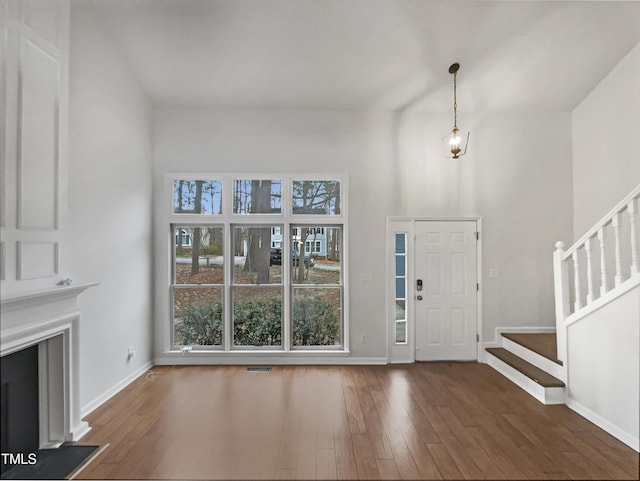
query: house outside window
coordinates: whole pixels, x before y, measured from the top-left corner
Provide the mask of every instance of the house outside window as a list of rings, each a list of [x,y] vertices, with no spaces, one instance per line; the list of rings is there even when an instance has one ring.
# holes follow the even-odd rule
[[[191,236],[188,229],[180,229],[176,231],[175,238],[175,243],[176,247],[191,247]]]

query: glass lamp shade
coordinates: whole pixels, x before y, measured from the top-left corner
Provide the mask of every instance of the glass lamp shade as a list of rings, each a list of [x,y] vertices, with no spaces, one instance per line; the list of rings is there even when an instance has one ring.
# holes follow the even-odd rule
[[[446,158],[452,158],[456,159],[466,154],[470,132],[468,131],[464,131],[454,128],[451,133],[450,133],[442,139],[443,148]]]

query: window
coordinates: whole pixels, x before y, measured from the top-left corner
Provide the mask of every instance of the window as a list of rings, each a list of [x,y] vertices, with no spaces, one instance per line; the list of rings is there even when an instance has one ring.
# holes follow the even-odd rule
[[[188,246],[176,243],[173,255],[173,263],[171,287],[172,300],[174,345],[180,345],[218,347],[222,345],[223,331],[223,303],[224,265],[222,258],[224,235],[223,227],[214,225],[205,226],[173,226],[175,237],[179,239],[187,235],[190,240]]]
[[[176,179],[173,184],[174,214],[221,214],[222,210],[222,183],[218,180],[202,180]]]
[[[407,295],[406,283],[407,281],[407,252],[406,247],[407,237],[406,233],[395,233],[395,327],[394,331],[396,344],[403,344],[407,342],[407,319],[406,315]]]
[[[233,205],[234,213],[239,214],[276,214],[281,213],[281,180],[252,180],[234,180]]]
[[[169,216],[172,242],[172,268],[170,282],[171,349],[178,350],[185,346],[200,350],[241,351],[345,350],[346,319],[345,314],[345,218],[343,214],[346,197],[344,180],[318,180],[287,176],[234,176],[226,175],[194,175],[187,178],[167,176],[171,184],[172,208]]]
[[[340,182],[333,180],[297,180],[293,182],[292,193],[293,214],[299,214],[328,215],[336,215],[340,214]]]
[[[232,291],[233,313],[233,347],[253,348],[264,347],[282,347],[282,304],[283,300],[282,265],[274,262],[270,250],[272,226],[233,226],[233,258],[234,258]]]
[[[300,226],[291,228],[292,237],[291,243],[294,247],[291,268],[293,307],[293,347],[306,346],[341,346],[343,337],[342,327],[343,295],[342,228],[338,226],[327,226],[322,228],[326,233],[326,249],[322,257],[314,257],[306,253],[302,255],[296,250],[295,245],[315,246],[318,240],[312,240],[319,234],[310,226]]]
[[[323,251],[322,246],[322,242],[320,241],[306,241],[305,246],[305,252],[308,253],[318,254],[322,254]]]

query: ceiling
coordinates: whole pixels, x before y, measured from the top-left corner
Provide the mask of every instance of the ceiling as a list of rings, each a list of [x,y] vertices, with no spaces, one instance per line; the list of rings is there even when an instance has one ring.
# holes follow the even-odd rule
[[[453,61],[461,64],[458,80],[458,109],[472,111],[572,110],[640,40],[640,1],[591,1],[323,0],[76,0],[76,5],[92,8],[158,107],[179,105],[263,109],[402,110],[450,111],[453,80],[447,69]]]

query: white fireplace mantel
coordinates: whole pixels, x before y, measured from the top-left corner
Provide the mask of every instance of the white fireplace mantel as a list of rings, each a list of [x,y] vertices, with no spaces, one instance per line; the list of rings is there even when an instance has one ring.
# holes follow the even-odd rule
[[[12,291],[4,292],[0,301],[3,313],[10,310],[14,310],[32,306],[38,304],[64,299],[75,298],[80,294],[90,287],[97,285],[97,283],[87,283],[89,284],[71,285],[73,284],[63,285],[58,285],[39,289],[20,291]]]
[[[54,448],[67,441],[77,441],[90,429],[87,423],[81,421],[79,379],[79,329],[80,313],[78,309],[78,297],[82,292],[98,283],[55,286],[36,290],[17,292],[4,292],[0,302],[1,321],[0,336],[0,357],[37,345],[38,351],[40,434],[40,448]]]

